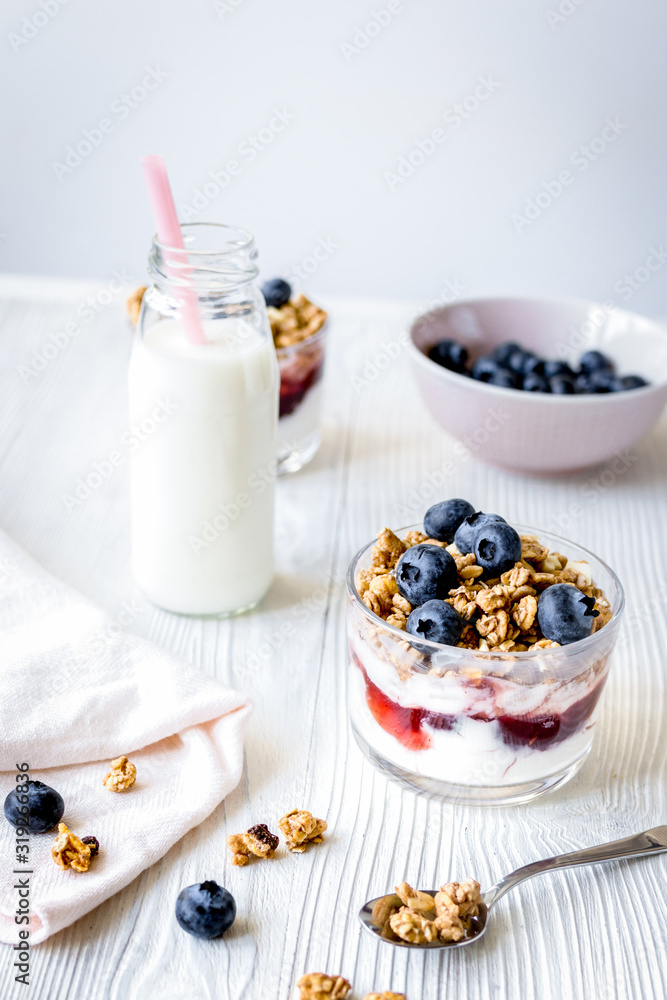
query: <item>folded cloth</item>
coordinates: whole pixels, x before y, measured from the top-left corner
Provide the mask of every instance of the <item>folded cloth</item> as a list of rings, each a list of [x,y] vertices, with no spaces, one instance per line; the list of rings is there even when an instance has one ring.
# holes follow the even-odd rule
[[[0,941],[17,944],[19,929],[30,927],[30,944],[37,944],[99,905],[164,855],[189,830],[198,825],[239,782],[243,759],[243,734],[251,706],[247,699],[148,641],[126,634],[100,609],[42,569],[0,531],[0,799],[16,786],[16,765],[28,764],[30,776],[56,788],[66,801],[63,822],[78,836],[96,836],[101,850],[86,873],[60,869],[49,855],[57,831],[29,837],[28,863],[17,861],[17,831],[0,816]],[[135,785],[125,792],[111,792],[102,784],[112,758],[128,754],[138,770]],[[30,900],[30,925],[15,922],[21,896]],[[29,879],[30,896],[16,887]]]

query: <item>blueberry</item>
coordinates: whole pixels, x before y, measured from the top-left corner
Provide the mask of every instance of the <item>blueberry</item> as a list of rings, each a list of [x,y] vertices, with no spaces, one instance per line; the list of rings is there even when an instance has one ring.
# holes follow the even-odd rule
[[[499,576],[510,569],[521,559],[522,547],[520,536],[512,526],[504,522],[489,522],[476,535],[474,550],[477,562],[488,573],[492,576]]]
[[[524,373],[524,366],[535,356],[521,348],[520,348],[511,354],[507,360],[506,365],[511,369],[521,375]]]
[[[612,370],[601,370],[591,374],[589,377],[591,387],[590,391],[596,394],[614,392],[616,387],[617,379]]]
[[[589,374],[605,370],[614,370],[614,365],[613,361],[601,352],[596,350],[592,350],[584,353],[580,359],[580,368],[582,373]]]
[[[499,369],[498,362],[490,355],[482,355],[473,363],[471,371],[472,377],[480,381],[486,382],[490,381],[491,377],[496,374]]]
[[[54,789],[40,781],[31,781],[20,783],[7,795],[4,804],[4,814],[9,823],[15,827],[26,827],[32,835],[44,833],[55,827],[61,820],[65,810],[64,801],[61,795]],[[27,797],[27,803],[18,800]]]
[[[529,392],[536,392],[547,393],[551,391],[549,381],[544,377],[536,373],[531,373],[524,376],[522,384],[523,390]]]
[[[430,544],[419,544],[410,548],[401,556],[396,569],[396,577],[399,591],[414,608],[434,598],[444,598],[457,583],[457,570],[453,557],[443,548]]]
[[[435,642],[447,645],[454,646],[459,642],[464,626],[464,620],[451,605],[441,600],[429,600],[421,606],[412,611],[407,621],[406,630],[413,635]]]
[[[466,500],[456,498],[443,501],[432,506],[428,509],[424,517],[424,530],[428,536],[448,544],[452,542],[457,529],[464,519],[475,512],[475,508]]]
[[[277,278],[268,281],[263,284],[261,289],[267,305],[276,308],[280,308],[288,302],[290,298],[292,290],[288,282],[281,278]]]
[[[175,909],[176,918],[181,928],[194,936],[208,939],[218,937],[231,927],[236,915],[236,905],[233,895],[213,881],[209,880],[202,883],[189,886],[181,890],[177,898]]]
[[[458,550],[462,554],[466,554],[474,551],[475,539],[478,531],[490,522],[505,522],[505,519],[496,514],[488,514],[480,512],[476,512],[464,520],[455,533],[454,542]]]
[[[545,637],[562,645],[573,643],[590,635],[592,631],[593,620],[600,613],[594,609],[595,599],[585,595],[572,584],[554,584],[543,591],[539,598],[537,616],[539,625]]]
[[[616,379],[615,391],[625,391],[646,386],[650,383],[639,375],[630,375]]]
[[[502,366],[506,366],[511,355],[516,351],[521,350],[520,346],[515,342],[508,341],[500,344],[493,351],[491,356]]]
[[[519,388],[521,378],[518,374],[507,368],[499,367],[494,374],[492,374],[488,380],[488,384],[506,388]]]
[[[590,374],[580,373],[576,376],[575,383],[575,390],[577,394],[587,394],[595,392],[592,381]]]
[[[566,362],[558,360],[547,360],[544,364],[544,369],[542,373],[549,379],[559,376],[563,376],[573,380],[575,377],[575,373]]]
[[[552,394],[573,394],[576,392],[575,383],[571,378],[563,375],[555,375],[549,379],[550,390]]]
[[[533,354],[529,354],[524,361],[522,371],[524,377],[528,375],[536,375],[543,376],[545,369],[545,362]]]
[[[445,339],[435,344],[428,352],[428,357],[436,363],[452,371],[460,373],[465,371],[468,353],[465,347],[452,340]]]

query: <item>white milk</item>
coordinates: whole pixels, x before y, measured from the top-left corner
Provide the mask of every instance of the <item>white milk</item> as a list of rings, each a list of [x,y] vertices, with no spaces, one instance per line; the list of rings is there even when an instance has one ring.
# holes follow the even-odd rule
[[[179,320],[163,319],[136,338],[129,370],[130,423],[140,427],[142,440],[131,454],[132,561],[135,578],[148,597],[166,610],[196,615],[233,613],[256,604],[268,590],[273,576],[273,509],[279,376],[272,342],[238,318],[204,322],[208,343],[200,346],[189,342]]]

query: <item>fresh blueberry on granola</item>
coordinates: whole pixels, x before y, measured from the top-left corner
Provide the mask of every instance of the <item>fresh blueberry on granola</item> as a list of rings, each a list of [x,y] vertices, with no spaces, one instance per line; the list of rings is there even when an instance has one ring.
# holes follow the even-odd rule
[[[474,550],[477,562],[484,570],[492,576],[499,576],[510,569],[521,559],[522,549],[522,544],[520,536],[513,527],[505,522],[497,521],[492,521],[481,527],[476,536]]]
[[[578,589],[570,584],[563,583],[554,585],[543,592],[539,597],[537,617],[540,627],[546,638],[563,645],[572,643],[589,636],[592,632],[594,619],[600,614],[595,608],[595,599],[584,594]]]
[[[456,564],[452,556],[444,549],[430,544],[419,544],[410,548],[400,559],[396,568],[396,580],[400,594],[414,606],[420,605],[432,599],[439,598],[443,599],[454,585],[457,578]]]
[[[489,514],[481,512],[476,512],[465,518],[455,533],[454,542],[460,554],[465,554],[473,552],[477,535],[480,530],[486,525],[491,522],[504,522],[505,519],[496,514]]]
[[[409,633],[433,642],[454,646],[459,642],[465,624],[464,620],[451,605],[441,600],[430,600],[413,611],[407,620],[406,629]]]
[[[211,879],[200,884],[195,884],[184,888],[177,897],[175,911],[177,921],[182,929],[197,937],[208,939],[219,937],[232,926],[236,915],[236,905],[233,896],[225,889]]]
[[[31,834],[39,834],[47,832],[57,826],[65,811],[64,801],[61,795],[54,789],[40,781],[30,780],[18,784],[7,796],[4,803],[4,814],[9,823],[16,828],[25,827]]]
[[[276,278],[265,282],[261,289],[267,305],[276,308],[280,308],[289,301],[292,291],[291,287],[288,282],[280,278]]]
[[[453,542],[456,531],[464,520],[475,513],[475,509],[468,501],[458,498],[454,498],[435,504],[428,509],[424,517],[424,529],[429,537],[448,543]]]

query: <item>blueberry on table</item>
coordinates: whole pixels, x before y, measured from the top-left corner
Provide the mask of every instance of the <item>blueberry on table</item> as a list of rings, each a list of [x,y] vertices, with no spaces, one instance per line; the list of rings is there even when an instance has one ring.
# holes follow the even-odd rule
[[[181,929],[197,937],[209,939],[218,937],[231,927],[236,915],[236,904],[232,895],[214,881],[211,880],[189,886],[180,891],[176,901],[175,914]]]
[[[396,568],[396,580],[400,594],[414,607],[421,605],[431,599],[444,598],[457,582],[457,569],[453,558],[445,549],[435,545],[422,543],[411,547],[400,558]]]
[[[462,554],[467,554],[473,551],[477,534],[481,528],[492,522],[505,522],[505,519],[496,514],[488,514],[481,512],[476,512],[464,520],[457,530],[454,538],[454,542],[458,550]]]
[[[4,814],[9,823],[16,828],[25,827],[31,834],[41,834],[53,829],[61,820],[65,810],[64,800],[56,790],[40,781],[30,780],[26,783],[19,783],[7,796],[4,803]],[[27,797],[27,803],[18,801]]]
[[[588,374],[605,370],[609,371],[613,371],[614,367],[613,361],[601,352],[596,350],[586,351],[581,357],[579,364],[582,372]]]
[[[428,352],[429,359],[442,366],[454,372],[461,373],[465,371],[468,353],[465,347],[452,340],[444,339],[433,346]]]
[[[547,393],[551,391],[549,381],[542,375],[535,373],[531,373],[524,376],[522,384],[522,390],[529,392],[536,392]]]
[[[430,600],[411,612],[406,624],[406,630],[411,634],[430,641],[455,646],[459,641],[465,624],[463,619],[451,605],[442,600]]]
[[[452,542],[457,529],[465,518],[475,513],[475,508],[466,500],[455,498],[437,503],[429,508],[424,517],[424,529],[428,537],[442,541],[448,544]]]
[[[267,305],[276,308],[280,308],[288,302],[290,298],[292,289],[288,282],[281,278],[277,278],[268,281],[263,284],[261,289]]]
[[[563,646],[585,638],[592,633],[593,620],[599,613],[594,607],[595,599],[587,596],[572,584],[554,584],[543,591],[539,598],[537,615],[539,626],[546,638]]]
[[[489,522],[476,534],[474,550],[477,562],[491,576],[499,576],[510,569],[521,559],[522,545],[518,532],[510,525],[504,522]]]
[[[521,350],[520,345],[515,342],[509,341],[500,344],[493,350],[491,356],[502,366],[506,366],[511,355],[515,352]]]

